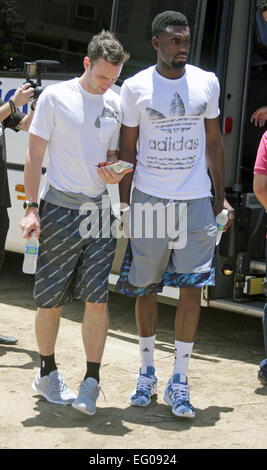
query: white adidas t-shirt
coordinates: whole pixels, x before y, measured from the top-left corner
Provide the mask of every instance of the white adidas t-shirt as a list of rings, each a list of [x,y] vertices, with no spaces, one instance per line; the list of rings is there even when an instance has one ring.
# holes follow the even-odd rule
[[[210,195],[211,183],[207,170],[205,155],[205,137],[204,118],[213,119],[219,115],[218,101],[219,97],[219,82],[214,73],[205,71],[192,65],[186,65],[185,75],[178,79],[167,79],[158,73],[155,66],[150,67],[138,73],[124,82],[121,91],[121,102],[123,113],[122,123],[126,126],[131,127],[139,126],[139,134],[137,158],[137,164],[134,179],[134,185],[143,192],[162,198],[186,200],[205,197]]]
[[[48,141],[48,159],[46,175],[46,185],[40,197],[44,197],[50,184],[60,191],[86,194],[91,197],[98,197],[107,187],[98,174],[96,166],[99,162],[107,161],[107,150],[117,150],[119,139],[121,115],[120,106],[120,96],[110,89],[103,95],[92,94],[83,89],[77,78],[71,80],[48,86],[43,92],[38,100],[37,108],[29,132]]]

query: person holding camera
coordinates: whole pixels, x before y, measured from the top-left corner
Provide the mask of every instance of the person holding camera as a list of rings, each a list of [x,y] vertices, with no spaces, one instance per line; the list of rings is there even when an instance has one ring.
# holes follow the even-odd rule
[[[25,168],[25,187],[27,202],[26,213],[21,223],[24,238],[30,238],[34,230],[39,241],[39,251],[35,278],[34,295],[37,311],[35,327],[40,356],[40,366],[32,387],[49,402],[59,404],[71,404],[76,409],[88,415],[96,413],[96,403],[99,393],[99,371],[109,324],[108,299],[108,278],[115,253],[116,241],[108,226],[114,217],[110,212],[110,203],[106,208],[104,200],[110,201],[105,185],[118,183],[129,170],[125,170],[119,175],[106,166],[98,167],[99,163],[117,159],[117,153],[120,131],[120,96],[109,88],[117,81],[128,55],[112,33],[103,31],[89,41],[87,56],[83,59],[84,71],[82,76],[47,87],[40,96],[35,116],[30,129],[30,136]],[[70,391],[57,368],[55,357],[55,348],[62,306],[73,298],[80,299],[85,305],[82,334],[86,358],[86,371],[77,396]],[[41,196],[42,206],[38,214],[38,190],[40,182],[42,162],[47,148],[48,162],[46,172],[46,183]],[[89,218],[95,220],[84,237],[81,232],[81,226],[87,221],[89,205]],[[98,223],[97,233],[92,234]]]
[[[27,115],[17,109],[18,108],[33,100],[34,91],[28,82],[18,87],[11,99],[5,103],[4,101],[0,99],[0,218],[1,222],[0,237],[0,270],[2,267],[4,262],[5,244],[9,226],[9,222],[8,209],[11,205],[8,181],[6,158],[6,152],[5,129],[10,128],[16,132],[20,130],[28,131],[30,124],[32,120],[35,103],[32,103],[30,111]],[[5,336],[0,334],[0,344],[16,344],[18,340],[15,338]]]

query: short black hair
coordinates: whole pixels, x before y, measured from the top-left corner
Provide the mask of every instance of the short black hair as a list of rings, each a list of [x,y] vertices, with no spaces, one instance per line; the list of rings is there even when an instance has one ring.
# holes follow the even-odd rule
[[[188,21],[185,15],[180,12],[176,11],[170,11],[168,10],[158,14],[154,19],[152,23],[152,36],[156,36],[165,30],[169,25],[188,26]]]

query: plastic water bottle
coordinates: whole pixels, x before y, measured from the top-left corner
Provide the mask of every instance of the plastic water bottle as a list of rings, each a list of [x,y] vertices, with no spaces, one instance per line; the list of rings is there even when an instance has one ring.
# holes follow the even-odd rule
[[[223,209],[217,216],[216,219],[217,227],[216,246],[219,244],[223,231],[224,227],[228,220],[228,211],[227,209]]]
[[[33,233],[32,237],[26,241],[22,271],[27,274],[34,274],[36,270],[37,260],[38,254],[39,242],[37,238],[36,237],[35,233]]]

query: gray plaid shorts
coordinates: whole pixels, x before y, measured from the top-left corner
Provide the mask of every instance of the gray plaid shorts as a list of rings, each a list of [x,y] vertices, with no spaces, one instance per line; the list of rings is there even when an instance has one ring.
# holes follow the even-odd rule
[[[41,224],[40,243],[34,289],[34,298],[37,307],[48,308],[56,308],[68,302],[74,298],[87,302],[99,303],[108,301],[108,277],[111,269],[116,247],[116,240],[110,232],[110,227],[114,219],[113,213],[101,208],[94,213],[90,220],[96,222],[97,233],[94,229],[94,235],[90,237],[90,227],[88,227],[88,236],[81,236],[80,231],[81,223],[86,223],[93,211],[82,214],[76,209],[70,209],[54,205],[45,201],[41,213]]]

